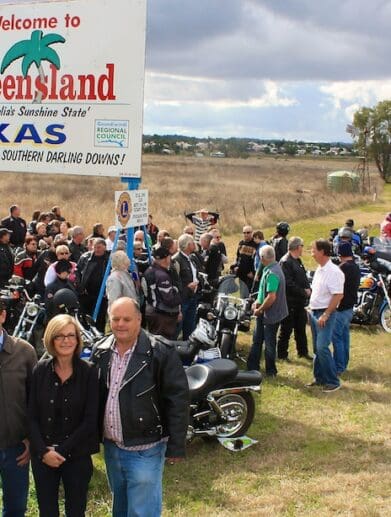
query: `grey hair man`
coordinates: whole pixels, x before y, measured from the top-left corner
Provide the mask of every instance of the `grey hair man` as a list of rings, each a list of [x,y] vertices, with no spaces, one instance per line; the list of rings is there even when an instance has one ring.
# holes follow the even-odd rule
[[[177,331],[177,336],[182,329],[182,339],[187,339],[193,331],[196,325],[196,310],[199,297],[197,293],[199,283],[198,274],[202,269],[201,262],[195,254],[195,243],[193,237],[188,234],[182,234],[178,240],[178,244],[179,252],[173,258],[182,286],[182,320]]]
[[[280,263],[282,269],[285,276],[287,301],[289,313],[281,323],[277,346],[279,359],[289,361],[288,354],[288,350],[290,337],[293,329],[296,346],[298,356],[312,361],[312,357],[308,354],[308,345],[306,331],[307,313],[305,308],[308,302],[311,292],[309,281],[303,264],[301,259],[304,243],[300,237],[292,236],[288,242],[288,252],[281,258]]]
[[[68,245],[71,254],[69,258],[72,261],[77,263],[80,259],[81,255],[87,251],[87,248],[84,243],[85,235],[83,227],[79,226],[74,226],[71,230],[71,239]]]
[[[266,376],[275,377],[277,373],[276,362],[276,337],[279,324],[288,314],[288,309],[286,299],[285,279],[284,274],[280,266],[275,259],[275,250],[271,245],[266,245],[261,248],[259,253],[263,268],[259,288],[257,300],[253,305],[253,313],[257,317],[255,329],[253,335],[253,342],[248,358],[247,365],[249,370],[259,370],[262,351],[263,341],[265,344],[265,364]]]

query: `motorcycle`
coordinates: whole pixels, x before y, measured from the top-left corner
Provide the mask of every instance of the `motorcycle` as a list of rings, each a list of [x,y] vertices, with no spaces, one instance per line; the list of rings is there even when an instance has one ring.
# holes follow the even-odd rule
[[[188,363],[192,364],[185,369],[190,391],[189,425],[187,435],[188,442],[198,436],[205,438],[232,438],[244,435],[252,423],[255,412],[254,392],[260,392],[262,377],[260,371],[239,371],[235,361],[220,358],[200,363],[196,359],[202,350],[206,351],[213,350],[216,340],[213,327],[204,320],[199,320],[205,322],[199,324],[188,341],[170,341],[175,347],[183,363]],[[166,340],[159,335],[156,339]]]
[[[11,277],[8,285],[0,291],[0,299],[5,304],[7,315],[5,323],[3,325],[8,334],[12,335],[24,309],[26,302],[31,299],[28,292],[28,281],[18,276],[15,275]]]
[[[391,290],[391,262],[380,258],[375,258],[370,261],[369,266],[370,272],[362,277],[359,286],[357,303],[353,309],[353,314],[352,323],[363,325],[373,325],[379,323],[386,332],[391,333],[391,304],[390,300]]]
[[[42,340],[44,331],[45,317],[45,307],[41,300],[40,295],[35,295],[32,299],[28,297],[12,335],[25,340],[31,344],[36,350],[38,357],[42,356],[44,352],[43,342]]]
[[[227,275],[220,278],[216,291],[213,304],[204,302],[200,303],[197,309],[198,316],[212,322],[216,328],[217,344],[221,352],[221,357],[232,359],[237,357],[236,344],[238,331],[249,332],[251,321],[251,306],[253,302],[253,298],[240,298],[232,294],[240,288],[236,285],[237,278],[233,275]]]

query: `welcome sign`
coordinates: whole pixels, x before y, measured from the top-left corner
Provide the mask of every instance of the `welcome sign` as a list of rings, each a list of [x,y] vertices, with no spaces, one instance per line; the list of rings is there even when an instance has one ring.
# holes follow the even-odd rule
[[[146,0],[71,0],[67,1],[0,5],[0,170],[6,171],[140,177],[141,171],[142,127],[145,49]]]

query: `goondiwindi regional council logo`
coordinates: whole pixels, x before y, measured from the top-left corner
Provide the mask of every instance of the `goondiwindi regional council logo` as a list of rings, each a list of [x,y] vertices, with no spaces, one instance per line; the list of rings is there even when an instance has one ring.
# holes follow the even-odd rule
[[[31,34],[30,40],[23,40],[16,43],[7,51],[2,61],[0,69],[1,75],[17,59],[23,58],[21,66],[23,78],[26,78],[29,70],[34,62],[38,70],[40,82],[45,83],[45,76],[42,64],[42,61],[47,61],[53,65],[58,71],[60,68],[60,59],[58,53],[49,46],[58,43],[65,43],[65,38],[59,34],[53,33],[47,34],[43,37],[43,31],[39,30],[34,30]],[[43,93],[39,88],[33,101],[38,103],[42,102],[42,97]]]
[[[116,215],[117,213],[119,223],[125,228],[131,216],[132,210],[132,203],[131,198],[128,192],[122,192],[118,199],[116,210]]]

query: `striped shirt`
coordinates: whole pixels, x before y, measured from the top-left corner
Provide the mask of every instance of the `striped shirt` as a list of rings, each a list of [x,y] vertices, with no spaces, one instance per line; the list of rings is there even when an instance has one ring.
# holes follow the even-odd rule
[[[110,373],[110,383],[108,396],[106,404],[104,419],[104,437],[109,440],[115,443],[118,448],[130,451],[135,451],[146,450],[155,446],[160,441],[141,445],[127,447],[124,445],[119,401],[119,393],[123,379],[135,348],[136,344],[131,348],[121,357],[114,343],[112,349]]]

